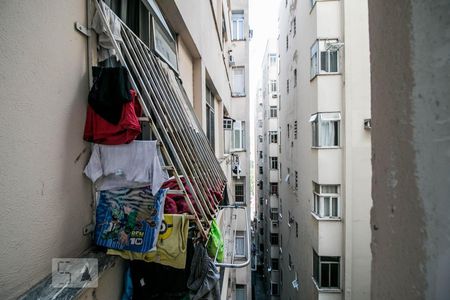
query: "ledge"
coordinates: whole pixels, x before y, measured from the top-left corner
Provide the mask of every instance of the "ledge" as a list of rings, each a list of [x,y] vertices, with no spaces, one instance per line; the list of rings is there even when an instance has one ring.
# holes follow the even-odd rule
[[[52,287],[52,274],[50,274],[43,279],[30,289],[24,294],[17,299],[22,300],[49,299],[66,299],[64,300],[74,299],[81,295],[87,288],[82,287],[80,288],[70,288],[66,287],[56,288]],[[98,279],[100,279],[105,272],[113,267],[119,258],[116,256],[109,256],[102,252],[97,248],[90,248],[79,257],[77,258],[94,258],[98,259]]]
[[[340,217],[321,217],[317,215],[317,214],[312,211],[310,212],[314,219],[316,219],[318,221],[331,221],[338,222],[342,221],[342,218]]]
[[[320,292],[318,293],[332,293],[336,294],[338,293],[342,293],[342,290],[338,288],[320,288],[317,283],[313,276],[311,278],[312,280],[316,289]]]

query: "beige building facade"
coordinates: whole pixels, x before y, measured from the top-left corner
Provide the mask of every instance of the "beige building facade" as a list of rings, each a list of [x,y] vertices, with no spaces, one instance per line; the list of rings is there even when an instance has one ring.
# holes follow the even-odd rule
[[[74,27],[75,21],[88,28],[94,10],[91,1],[71,1],[31,1],[5,2],[0,5],[0,49],[1,89],[9,101],[2,101],[0,113],[1,135],[1,202],[5,209],[0,213],[2,220],[0,252],[4,253],[0,259],[0,299],[13,299],[25,294],[51,273],[51,259],[61,257],[78,257],[91,246],[90,228],[93,216],[93,200],[91,182],[82,174],[90,153],[90,144],[82,141],[90,79],[90,66],[96,65],[95,34],[91,32],[89,38]],[[157,55],[177,73],[204,131],[228,179],[231,200],[244,204],[250,199],[248,178],[249,158],[246,147],[250,142],[244,128],[249,125],[248,112],[248,1],[197,1],[191,0],[157,1],[159,15],[148,6],[155,1],[139,1],[136,7],[138,14],[131,16],[125,12],[133,2],[111,0],[105,2],[125,21],[136,21],[135,33],[153,49]],[[80,291],[81,299],[119,299],[122,291],[123,261],[116,258],[101,274],[98,288]],[[225,272],[222,298],[251,299],[250,276],[249,267]],[[154,22],[162,17],[167,25],[169,38],[161,45],[156,42]],[[233,160],[237,156],[241,173],[232,176]],[[240,219],[239,231],[244,235],[246,218],[244,214]],[[246,251],[245,242],[239,240],[240,250]],[[236,188],[236,184],[242,184],[245,189]]]
[[[371,148],[370,73],[367,1],[312,1],[305,3],[293,0],[285,0],[280,5],[278,48],[280,60],[279,74],[278,137],[280,143],[279,160],[279,237],[271,240],[279,243],[280,252],[279,267],[279,298],[287,299],[369,299],[371,260],[370,244],[371,174]]]

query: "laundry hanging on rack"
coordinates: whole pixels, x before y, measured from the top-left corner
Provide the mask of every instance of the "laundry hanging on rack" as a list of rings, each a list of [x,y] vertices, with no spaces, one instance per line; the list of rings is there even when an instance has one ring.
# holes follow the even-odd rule
[[[107,27],[109,26],[114,37],[115,41],[123,41],[121,35],[121,23],[119,19],[107,5],[103,1],[99,1],[100,5],[102,6],[102,10],[108,24],[107,26],[103,22],[99,10],[96,11],[92,20],[91,28],[98,34],[98,61],[101,62],[111,57],[112,56],[116,56],[116,51],[112,42],[107,33]],[[119,59],[116,57],[117,61]]]
[[[190,275],[187,283],[188,287],[191,291],[191,297],[190,299],[194,300],[203,299],[209,292],[212,299],[220,299],[220,291],[218,285],[220,277],[219,271],[214,264],[213,260],[209,256],[205,247],[200,243],[195,246]]]
[[[224,256],[224,242],[221,233],[220,229],[216,221],[217,220],[212,220],[211,225],[211,226],[208,238],[207,245],[208,254],[219,263],[223,262]]]
[[[96,113],[109,122],[116,125],[120,122],[122,115],[123,105],[133,100],[131,93],[130,95],[131,85],[128,78],[128,72],[125,67],[120,66],[118,67],[101,67],[93,66],[92,70],[94,81],[88,96],[88,103]]]
[[[142,260],[148,262],[155,262],[160,264],[169,266],[174,268],[183,269],[186,267],[186,261],[188,237],[189,222],[186,215],[178,215],[164,214],[164,219],[162,222],[156,246],[156,250],[145,253],[138,253],[130,251],[119,251],[111,249],[107,250],[107,254],[112,255],[118,255],[125,259],[132,260]]]
[[[194,254],[194,246],[191,238],[189,238],[187,245],[187,256],[186,267],[183,269],[179,269],[157,263],[136,260],[130,261],[131,276],[133,284],[133,300],[162,299],[186,299],[189,293],[189,289],[187,287],[187,281],[191,271],[193,252]]]
[[[136,138],[141,132],[141,127],[138,118],[141,114],[142,110],[135,91],[134,90],[130,90],[132,101],[123,104],[122,115],[118,124],[115,125],[107,121],[95,112],[89,104],[87,108],[85,127],[83,139],[89,142],[93,142],[99,144],[113,145],[126,144],[136,139]]]
[[[168,180],[168,174],[162,167],[163,160],[156,141],[142,141],[136,140],[128,144],[120,145],[104,145],[94,144],[89,162],[85,168],[84,172],[95,184],[96,190],[107,190],[117,188],[151,186],[152,192],[157,193],[164,181]]]
[[[142,188],[123,188],[114,190],[102,191],[99,193],[98,204],[96,210],[96,216],[95,241],[97,245],[113,249],[123,250],[127,250],[135,252],[147,252],[155,249],[157,244],[159,232],[163,218],[163,211],[165,196],[167,190],[161,189],[154,197],[150,187],[144,187]]]

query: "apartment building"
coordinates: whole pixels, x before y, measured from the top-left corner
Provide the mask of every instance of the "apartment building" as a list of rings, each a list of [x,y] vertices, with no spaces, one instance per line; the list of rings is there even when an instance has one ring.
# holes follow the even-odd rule
[[[278,46],[280,61],[279,75],[278,136],[280,147],[278,162],[280,178],[278,185],[280,222],[278,227],[279,235],[274,235],[272,242],[280,247],[279,271],[280,275],[280,299],[370,299],[371,254],[370,249],[371,233],[369,224],[371,203],[371,148],[370,73],[367,1],[313,1],[282,0],[280,5]]]
[[[279,299],[280,267],[279,269],[281,253],[279,235],[279,218],[280,214],[279,189],[280,176],[279,169],[279,149],[280,141],[278,135],[279,130],[278,125],[278,62],[277,45],[275,41],[269,40],[266,46],[262,64],[259,90],[256,107],[257,114],[256,135],[256,178],[257,182],[256,195],[256,211],[257,225],[255,234],[257,238],[255,242],[258,246],[258,260],[263,272],[267,289],[266,293],[273,299]]]
[[[2,237],[1,256],[0,299],[14,299],[22,295],[32,298],[42,292],[48,292],[52,258],[65,257],[78,257],[92,246],[90,231],[93,220],[93,197],[91,183],[83,175],[83,170],[89,158],[90,144],[82,141],[88,93],[92,82],[91,65],[97,65],[97,39],[91,28],[91,22],[95,10],[93,1],[50,1],[2,3],[0,34],[2,41],[0,63],[2,73],[1,90],[9,94],[9,101],[2,104],[0,123],[3,137],[1,146],[2,158],[1,184],[2,204],[7,208],[1,212],[3,226],[0,232]],[[228,181],[230,203],[245,204],[249,201],[248,169],[250,165],[247,147],[249,140],[245,129],[248,124],[248,46],[249,38],[247,1],[204,1],[106,0],[106,4],[182,83],[182,87]],[[120,259],[109,259],[101,268],[98,288],[76,291],[77,295],[85,299],[119,299],[122,292],[124,261]],[[237,269],[223,268],[221,298],[251,299],[250,268],[245,266]],[[237,213],[236,233],[224,233],[225,240],[233,238],[236,255],[245,262],[247,250],[246,215]],[[20,129],[16,125],[24,120],[27,125]],[[219,220],[226,227],[226,220]]]

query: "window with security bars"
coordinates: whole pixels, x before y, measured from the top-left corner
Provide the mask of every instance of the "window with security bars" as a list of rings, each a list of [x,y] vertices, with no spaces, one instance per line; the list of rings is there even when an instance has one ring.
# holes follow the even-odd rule
[[[297,139],[298,129],[298,125],[297,121],[294,121],[294,139]]]
[[[272,93],[276,93],[278,91],[277,82],[276,80],[270,80],[270,92]]]
[[[315,281],[319,288],[333,288],[340,289],[340,257],[320,256],[313,250],[313,277]]]
[[[313,182],[313,193],[314,197],[313,206],[313,211],[318,217],[323,218],[340,218],[339,190],[340,186],[338,185],[321,185]]]
[[[272,258],[271,260],[271,264],[272,270],[277,271],[279,270],[279,259],[275,258]]]
[[[295,171],[295,190],[298,190],[298,173],[299,172]]]
[[[242,203],[246,202],[245,201],[245,193],[244,184],[235,184],[235,202]]]
[[[259,174],[263,174],[263,168],[261,165],[259,168]]]

